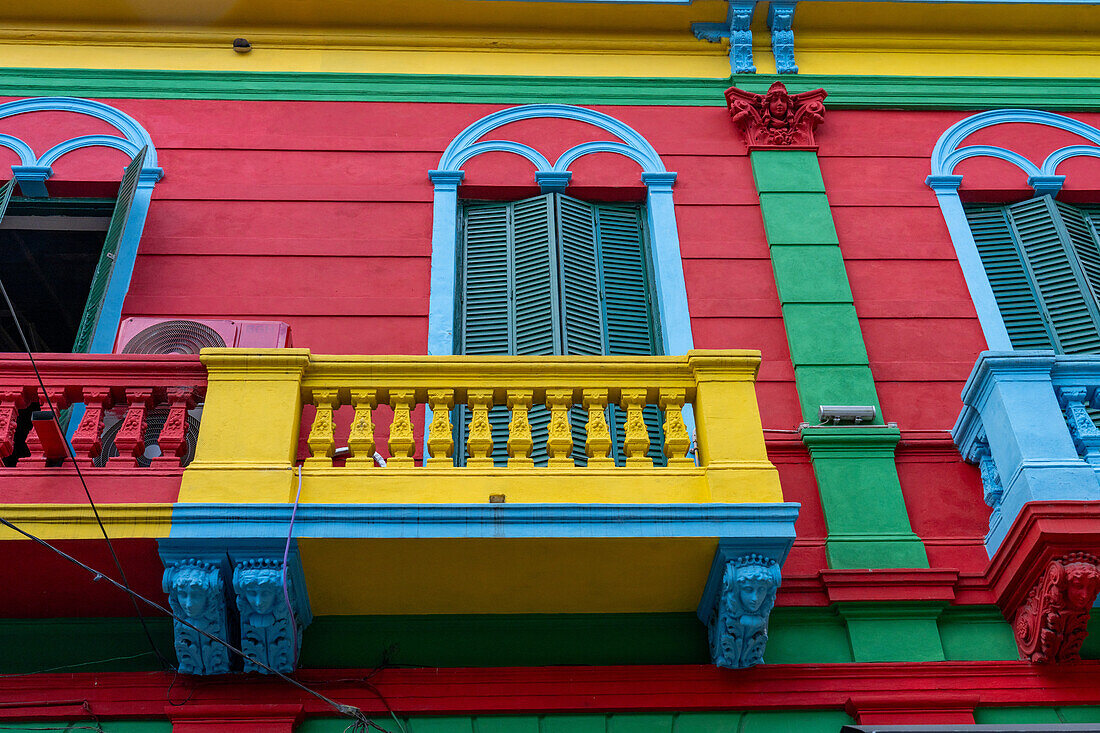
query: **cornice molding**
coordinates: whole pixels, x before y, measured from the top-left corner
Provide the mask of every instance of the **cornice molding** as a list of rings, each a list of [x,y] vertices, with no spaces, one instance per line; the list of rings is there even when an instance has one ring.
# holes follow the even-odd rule
[[[245,99],[268,100],[502,103],[568,102],[574,104],[681,106],[725,106],[723,94],[732,79],[430,75],[208,71],[0,68],[0,94],[14,97],[48,95],[63,87],[74,95],[102,98],[168,99]],[[1100,78],[932,77],[755,74],[733,77],[739,87],[757,93],[765,92],[773,81],[784,80],[792,94],[821,87],[829,89],[830,109],[921,109],[962,110],[1038,107],[1050,110],[1100,111]]]

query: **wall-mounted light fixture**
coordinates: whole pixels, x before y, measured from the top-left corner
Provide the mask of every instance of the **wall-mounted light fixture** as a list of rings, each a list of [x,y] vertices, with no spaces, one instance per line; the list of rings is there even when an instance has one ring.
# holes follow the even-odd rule
[[[876,408],[872,406],[850,406],[820,405],[819,410],[819,419],[822,424],[828,423],[839,424],[843,422],[859,424],[872,422],[876,415]]]

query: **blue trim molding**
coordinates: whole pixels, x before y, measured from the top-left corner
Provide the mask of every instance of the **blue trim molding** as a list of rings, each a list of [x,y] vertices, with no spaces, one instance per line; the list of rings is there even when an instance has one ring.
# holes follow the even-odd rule
[[[147,131],[134,119],[118,109],[97,101],[66,97],[42,97],[24,99],[0,104],[0,120],[22,114],[45,111],[56,111],[83,115],[104,121],[116,129],[121,135],[93,134],[78,136],[59,143],[40,155],[36,155],[29,144],[11,135],[0,133],[0,146],[13,150],[20,158],[21,163],[11,167],[25,197],[44,197],[48,195],[45,182],[52,174],[52,166],[61,157],[76,150],[91,147],[107,147],[122,151],[132,159],[142,148],[146,149],[145,163],[141,171],[131,209],[117,253],[115,263],[89,348],[89,353],[111,353],[116,337],[124,299],[128,290],[153,189],[164,173],[157,165],[157,151]]]
[[[935,193],[947,226],[989,348],[993,350],[1007,351],[1013,348],[978,251],[958,193],[964,177],[955,174],[956,167],[965,160],[977,157],[990,157],[1008,162],[1027,175],[1027,184],[1037,196],[1057,194],[1061,189],[1066,177],[1057,174],[1057,168],[1062,162],[1075,157],[1100,157],[1100,129],[1066,116],[1040,110],[1006,109],[987,111],[972,115],[954,124],[943,133],[935,145],[931,158],[931,173],[925,182]],[[1001,124],[1035,124],[1062,130],[1078,135],[1093,144],[1066,146],[1052,151],[1039,166],[1016,151],[992,145],[962,145],[967,137],[983,129]]]
[[[726,544],[742,553],[754,552],[782,559],[794,539],[794,523],[800,506],[795,503],[730,504],[548,504],[301,504],[294,523],[294,537],[363,538],[603,538],[704,537],[732,538]],[[257,542],[285,537],[292,507],[285,504],[176,504],[173,509],[171,543],[216,539],[232,526],[235,536],[255,538]]]

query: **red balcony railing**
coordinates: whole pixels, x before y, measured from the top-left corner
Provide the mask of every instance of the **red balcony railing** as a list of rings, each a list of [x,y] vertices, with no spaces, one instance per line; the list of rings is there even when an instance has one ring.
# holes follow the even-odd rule
[[[37,354],[34,360],[45,388],[45,396],[27,355],[7,354],[0,356],[0,456],[5,474],[23,474],[31,470],[64,467],[71,461],[49,454],[30,422],[30,410],[48,410],[46,397],[58,413],[81,404],[66,417],[78,421],[70,439],[76,461],[85,469],[172,469],[177,474],[193,455],[199,406],[206,392],[206,371],[196,356]]]

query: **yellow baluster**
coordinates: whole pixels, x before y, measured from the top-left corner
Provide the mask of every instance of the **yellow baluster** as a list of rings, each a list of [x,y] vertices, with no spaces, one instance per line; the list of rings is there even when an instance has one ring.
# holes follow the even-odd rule
[[[335,447],[333,417],[333,409],[339,406],[338,392],[334,390],[314,390],[311,395],[316,406],[316,414],[307,441],[312,456],[304,461],[304,466],[331,466]]]
[[[400,390],[390,389],[389,394],[389,403],[393,410],[393,420],[391,424],[388,444],[391,457],[387,462],[388,467],[414,467],[415,442],[410,412],[415,405],[415,390]]]
[[[682,409],[686,399],[686,392],[682,389],[665,389],[659,391],[658,405],[664,412],[664,452],[667,458],[667,466],[695,466],[694,458],[687,456],[691,440],[682,416]]]
[[[508,467],[534,467],[534,462],[531,456],[533,449],[532,433],[529,418],[529,410],[533,402],[533,390],[508,390],[507,395],[507,405],[511,412],[507,445],[509,457]]]
[[[648,432],[644,419],[642,410],[646,402],[648,392],[644,389],[623,389],[621,393],[620,405],[626,412],[624,446],[627,458],[625,462],[627,467],[653,467],[653,462],[647,455],[650,444]]]
[[[375,451],[374,426],[372,418],[372,413],[377,403],[377,390],[371,389],[351,391],[351,402],[354,407],[355,411],[349,435],[348,444],[350,455],[346,462],[346,466],[369,467],[374,467],[373,455]]]
[[[612,443],[605,417],[605,411],[608,400],[607,390],[601,389],[584,389],[582,403],[588,414],[586,429],[587,434],[585,446],[589,466],[605,467],[614,465],[613,459],[609,457]]]
[[[551,413],[547,441],[548,467],[555,468],[571,468],[575,465],[572,456],[573,443],[571,425],[569,417],[569,409],[572,404],[572,389],[547,389],[546,394],[546,404]]]
[[[469,390],[466,395],[471,414],[468,430],[467,445],[468,458],[467,467],[492,467],[494,463],[492,458],[493,444],[492,434],[488,414],[493,404],[493,390]]]
[[[429,427],[429,437],[427,442],[431,457],[425,461],[427,465],[437,467],[452,467],[454,463],[453,455],[454,447],[453,430],[450,418],[450,411],[454,404],[454,390],[450,389],[428,390],[428,399],[432,414],[432,420]]]

